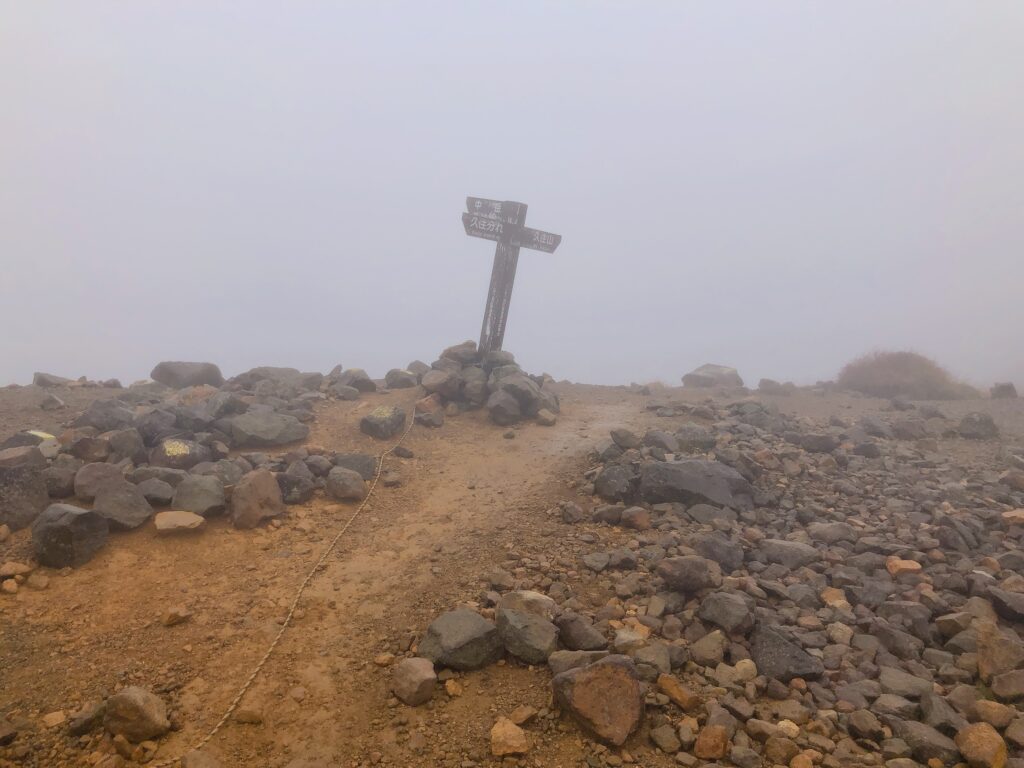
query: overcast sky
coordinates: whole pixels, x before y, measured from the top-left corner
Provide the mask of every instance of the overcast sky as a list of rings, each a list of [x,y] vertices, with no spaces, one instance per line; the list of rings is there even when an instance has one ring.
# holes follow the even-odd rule
[[[751,385],[763,376],[806,383],[833,376],[849,358],[876,348],[918,349],[974,383],[1024,377],[1024,4],[1018,0],[865,2],[567,2],[108,2],[0,0],[0,382],[28,383],[35,369],[71,376],[142,378],[161,359],[211,360],[229,375],[262,363],[325,371],[338,363],[377,375],[479,333],[494,244],[465,236],[460,220],[466,194],[527,202],[529,224],[564,235],[556,254],[522,251],[505,344],[530,371],[595,383],[670,381],[706,361],[735,365]]]

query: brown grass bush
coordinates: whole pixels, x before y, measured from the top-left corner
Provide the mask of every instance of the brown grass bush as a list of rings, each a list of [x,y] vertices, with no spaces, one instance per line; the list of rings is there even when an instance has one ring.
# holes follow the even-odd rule
[[[891,398],[900,397],[913,400],[946,400],[978,397],[979,393],[968,385],[955,379],[937,363],[922,355],[912,352],[879,351],[862,356],[844,366],[836,381],[841,388],[876,397]]]

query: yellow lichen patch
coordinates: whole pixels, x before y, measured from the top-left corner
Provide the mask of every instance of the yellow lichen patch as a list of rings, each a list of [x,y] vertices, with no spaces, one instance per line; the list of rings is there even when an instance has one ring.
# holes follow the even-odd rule
[[[166,440],[163,444],[163,448],[165,456],[182,456],[190,454],[190,448],[187,442],[179,440]]]

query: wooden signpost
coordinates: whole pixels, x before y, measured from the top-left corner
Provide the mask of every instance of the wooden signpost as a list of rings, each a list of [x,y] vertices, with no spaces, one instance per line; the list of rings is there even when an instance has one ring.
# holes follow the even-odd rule
[[[520,248],[527,248],[552,254],[561,242],[561,236],[524,226],[528,206],[522,203],[467,197],[467,212],[461,214],[466,234],[497,242],[482,327],[479,348],[482,353],[501,350],[506,326]]]

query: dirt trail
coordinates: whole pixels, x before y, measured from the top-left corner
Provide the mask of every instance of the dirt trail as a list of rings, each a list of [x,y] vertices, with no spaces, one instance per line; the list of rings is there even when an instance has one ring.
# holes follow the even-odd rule
[[[322,766],[381,761],[385,764],[456,764],[485,757],[495,698],[542,707],[548,702],[543,673],[512,677],[503,666],[464,676],[465,695],[418,710],[388,708],[388,670],[372,663],[379,653],[401,653],[438,612],[483,593],[486,575],[517,547],[542,552],[554,531],[545,510],[573,493],[567,484],[578,477],[585,453],[613,425],[638,414],[638,399],[610,390],[583,398],[567,393],[560,421],[552,428],[526,424],[509,440],[479,412],[460,415],[438,430],[415,427],[406,443],[416,457],[388,461],[404,480],[399,488],[382,487],[307,592],[297,619],[241,707],[262,717],[262,725],[229,723],[209,747],[227,765]],[[181,730],[164,741],[158,757],[174,755],[205,733],[217,720],[275,633],[298,583],[354,508],[319,499],[291,509],[280,527],[238,532],[219,519],[198,537],[161,539],[149,528],[115,536],[103,552],[83,568],[54,578],[46,591],[25,590],[4,603],[0,710],[32,718],[60,709],[68,712],[124,682],[149,686],[175,700]],[[381,445],[358,433],[358,417],[381,402],[399,402],[411,410],[412,393],[392,393],[353,403],[331,403],[320,407],[310,442],[331,450],[379,452]],[[51,749],[35,754],[37,765],[75,764],[57,736],[35,740]],[[188,623],[166,628],[159,619],[163,610],[184,603],[194,614]],[[424,734],[422,752],[415,759],[406,742],[417,729]],[[11,547],[27,548],[27,532],[21,532]]]

